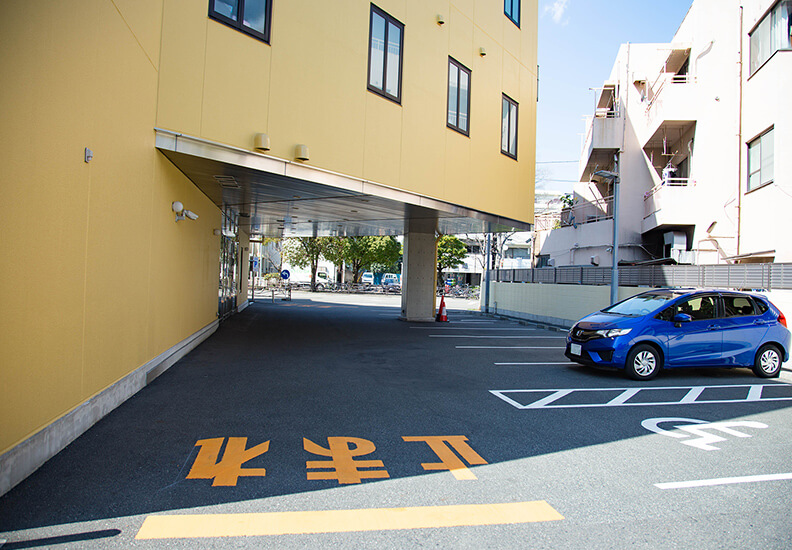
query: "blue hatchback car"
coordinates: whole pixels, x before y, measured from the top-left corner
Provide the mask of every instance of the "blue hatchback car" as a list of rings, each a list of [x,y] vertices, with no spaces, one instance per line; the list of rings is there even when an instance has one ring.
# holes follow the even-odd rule
[[[585,317],[576,323],[568,333],[565,354],[572,361],[586,365],[623,368],[628,376],[637,380],[650,380],[663,368],[686,367],[749,367],[760,378],[778,377],[783,363],[789,359],[790,335],[784,315],[765,296],[734,291],[681,289],[659,289],[636,295]]]

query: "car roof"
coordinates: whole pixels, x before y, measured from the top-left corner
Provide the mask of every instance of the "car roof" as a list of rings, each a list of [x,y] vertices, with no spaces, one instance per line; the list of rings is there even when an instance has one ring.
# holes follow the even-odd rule
[[[763,295],[756,292],[743,291],[731,289],[715,288],[659,288],[650,290],[643,293],[644,294],[674,294],[679,296],[683,296],[701,294],[725,294],[749,296],[755,298],[759,298],[766,299]]]

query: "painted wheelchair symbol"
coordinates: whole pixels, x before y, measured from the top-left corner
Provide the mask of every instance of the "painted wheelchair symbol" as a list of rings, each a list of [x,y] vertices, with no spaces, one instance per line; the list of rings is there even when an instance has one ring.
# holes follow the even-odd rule
[[[686,439],[680,443],[706,451],[720,450],[712,444],[727,441],[727,438],[712,432],[718,432],[740,438],[749,438],[753,436],[733,428],[752,428],[763,429],[769,427],[765,424],[754,421],[709,422],[702,420],[686,418],[665,417],[645,419],[641,424],[645,429],[658,434],[677,439]],[[661,428],[659,424],[674,423],[673,431]],[[688,439],[696,435],[696,439]]]

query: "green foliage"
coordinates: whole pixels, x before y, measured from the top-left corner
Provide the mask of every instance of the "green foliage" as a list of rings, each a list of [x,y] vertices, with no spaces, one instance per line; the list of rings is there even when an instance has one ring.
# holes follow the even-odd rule
[[[468,252],[466,246],[461,240],[454,236],[445,235],[438,238],[437,251],[437,264],[438,280],[441,281],[443,270],[457,267],[463,264]]]
[[[368,236],[346,238],[346,248],[344,259],[353,274],[354,281],[358,283],[362,274],[366,269],[379,272],[396,271],[402,254],[401,245],[392,237]]]
[[[316,274],[319,260],[324,254],[330,244],[332,237],[300,237],[298,238],[290,238],[284,241],[282,248],[282,257],[285,262],[301,268],[310,266],[311,276],[311,289],[315,291],[316,285]]]

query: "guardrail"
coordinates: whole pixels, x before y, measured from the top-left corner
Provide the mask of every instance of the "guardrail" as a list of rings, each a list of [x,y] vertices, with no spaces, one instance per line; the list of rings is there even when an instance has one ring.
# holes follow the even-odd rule
[[[747,264],[680,266],[619,266],[619,286],[625,286],[720,288],[779,290],[792,290],[792,264],[777,263]],[[593,285],[609,285],[611,281],[611,267],[568,266],[568,267],[521,269],[502,269],[490,271],[491,280],[497,282]]]

